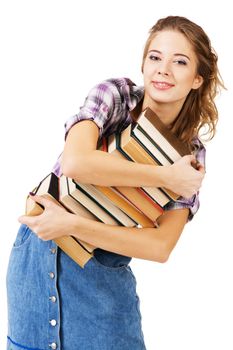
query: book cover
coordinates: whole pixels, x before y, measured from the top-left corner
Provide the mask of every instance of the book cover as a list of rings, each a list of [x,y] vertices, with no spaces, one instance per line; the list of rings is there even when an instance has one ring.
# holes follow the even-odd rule
[[[190,154],[190,150],[188,144],[180,141],[150,108],[148,108],[141,113],[137,121],[137,125],[141,127],[151,140],[155,142],[167,154],[170,159],[174,162],[180,158],[185,155]]]

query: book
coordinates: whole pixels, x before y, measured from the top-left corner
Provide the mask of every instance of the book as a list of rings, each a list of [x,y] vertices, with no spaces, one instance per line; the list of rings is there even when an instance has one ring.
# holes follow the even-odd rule
[[[162,215],[164,211],[162,207],[161,207],[145,193],[141,190],[141,188],[122,186],[116,186],[115,189],[121,194],[133,205],[152,221],[155,225],[158,218],[158,217]]]
[[[173,164],[169,157],[165,155],[164,152],[161,152],[161,147],[158,147],[158,146],[152,139],[147,136],[144,130],[139,127],[141,126],[136,125],[131,131],[132,136],[136,141],[154,160],[157,165],[163,165],[165,166]]]
[[[113,188],[112,187],[108,187],[96,185],[94,186],[100,191],[124,212],[142,227],[154,227],[154,223],[138,209],[129,202],[129,200],[122,195]]]
[[[76,240],[73,236],[65,236],[54,239],[54,242],[68,255],[77,263],[78,263],[82,268],[93,255],[91,252],[93,250],[92,246],[84,242]],[[62,205],[59,201],[59,179],[54,173],[50,173],[50,174],[46,176],[32,192],[38,195],[42,195],[49,198],[49,199],[54,200],[57,204]],[[37,203],[28,196],[26,202],[26,208],[25,213],[30,216],[39,215],[42,213],[44,208],[38,203]]]
[[[118,207],[111,202],[105,195],[94,186],[90,184],[85,184],[77,183],[74,179],[73,181],[75,188],[73,186],[73,190],[71,190],[71,181],[67,178],[69,188],[71,192],[70,195],[80,202],[83,206],[87,208],[103,222],[109,224],[116,224],[128,227],[134,227],[137,223],[133,220],[127,215]],[[104,212],[105,215],[100,215],[98,214],[100,210]],[[93,208],[96,204],[97,208]],[[89,202],[91,204],[89,207]]]
[[[146,108],[140,115],[137,121],[137,125],[154,144],[159,148],[161,152],[170,159],[171,163],[175,162],[175,161],[180,159],[182,156],[190,154],[190,149],[187,143],[181,142],[150,108]]]
[[[86,192],[76,183],[72,179],[67,177],[67,185],[69,194],[72,199],[76,201],[82,205],[96,217],[96,219],[106,224],[113,225],[119,225],[119,222],[107,211],[94,200],[88,196]]]

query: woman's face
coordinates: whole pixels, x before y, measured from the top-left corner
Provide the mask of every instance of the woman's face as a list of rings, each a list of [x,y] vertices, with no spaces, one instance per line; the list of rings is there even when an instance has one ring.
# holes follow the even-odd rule
[[[198,89],[202,83],[203,79],[196,72],[197,69],[196,56],[190,43],[182,33],[170,30],[166,30],[157,33],[150,45],[144,63],[143,70],[145,93],[145,99],[147,106],[155,107],[162,104],[170,105],[176,114],[174,117],[178,114],[187,96],[191,89]]]

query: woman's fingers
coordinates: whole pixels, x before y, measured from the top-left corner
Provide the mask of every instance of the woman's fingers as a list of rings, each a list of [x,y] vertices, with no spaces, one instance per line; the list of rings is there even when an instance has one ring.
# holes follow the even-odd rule
[[[171,167],[173,170],[171,180],[171,188],[173,191],[175,187],[175,192],[183,197],[187,198],[191,197],[198,192],[201,186],[204,177],[205,171],[204,166],[197,162],[195,156],[191,155],[188,155],[183,157],[172,165]],[[193,164],[197,165],[194,168]]]

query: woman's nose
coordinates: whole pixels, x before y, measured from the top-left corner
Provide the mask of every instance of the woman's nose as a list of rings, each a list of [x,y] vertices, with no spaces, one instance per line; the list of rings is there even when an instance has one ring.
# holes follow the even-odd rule
[[[157,71],[157,72],[159,75],[168,76],[170,75],[170,67],[169,62],[163,61],[162,61],[157,68],[158,68]]]
[[[160,70],[159,69],[158,74],[164,76],[169,76],[169,73],[167,71]]]

